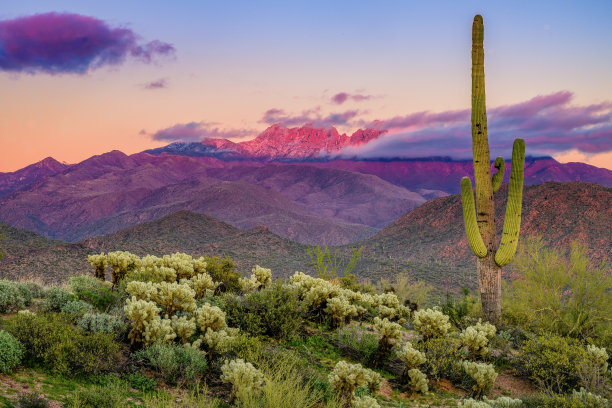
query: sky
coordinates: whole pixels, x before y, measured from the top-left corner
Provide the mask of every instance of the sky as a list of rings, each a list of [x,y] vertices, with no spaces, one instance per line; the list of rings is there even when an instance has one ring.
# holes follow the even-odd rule
[[[612,169],[612,2],[606,1],[314,1],[109,1],[0,0],[0,172],[13,171],[50,156],[69,164],[115,149],[131,154],[177,141],[196,141],[209,136],[241,141],[251,139],[271,125],[334,127],[349,134],[360,128],[371,127],[387,130],[386,135],[360,149],[345,152],[366,157],[415,157],[432,156],[471,157],[469,118],[471,83],[471,24],[475,13],[484,16],[485,73],[491,155],[509,157],[513,138],[525,138],[527,156],[551,155],[561,162],[578,161]]]

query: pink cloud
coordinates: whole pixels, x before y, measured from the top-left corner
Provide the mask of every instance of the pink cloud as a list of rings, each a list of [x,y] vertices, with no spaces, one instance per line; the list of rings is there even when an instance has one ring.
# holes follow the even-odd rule
[[[228,129],[219,127],[217,123],[209,122],[190,122],[183,124],[176,124],[170,127],[158,131],[151,135],[152,140],[175,142],[177,141],[190,142],[198,142],[206,138],[239,139],[255,136],[257,132],[251,129]]]
[[[166,88],[167,86],[167,81],[165,78],[161,78],[161,79],[144,84],[144,88],[147,89],[151,90],[158,89]]]
[[[345,92],[341,92],[334,95],[331,99],[332,103],[338,104],[338,105],[342,104],[348,100],[350,99],[354,101],[359,102],[366,100],[372,99],[372,95],[354,94],[350,94]]]
[[[0,70],[16,72],[24,72],[32,74],[40,72],[51,74],[72,73],[83,74],[106,65],[115,65],[124,62],[128,56],[149,64],[155,56],[164,56],[173,55],[175,51],[173,45],[156,40],[144,44],[132,30],[125,28],[112,28],[103,21],[92,17],[77,14],[53,12],[0,21]]]
[[[320,106],[304,111],[300,114],[296,115],[289,114],[281,109],[270,109],[265,112],[261,122],[271,125],[274,124],[279,124],[283,126],[290,127],[308,125],[320,128],[328,128],[334,126],[345,125],[350,124],[352,120],[358,116],[361,112],[357,110],[351,110],[337,113],[321,114]]]

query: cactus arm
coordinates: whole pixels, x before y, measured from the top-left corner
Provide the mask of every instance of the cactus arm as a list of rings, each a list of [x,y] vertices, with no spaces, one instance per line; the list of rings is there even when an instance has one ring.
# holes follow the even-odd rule
[[[503,233],[499,247],[495,255],[495,263],[501,267],[507,265],[513,258],[517,247],[520,228],[524,169],[525,153],[525,144],[523,139],[516,139],[513,144],[511,170],[507,203],[503,229]]]
[[[503,178],[505,169],[505,163],[503,157],[497,157],[495,161],[494,166],[498,171],[492,176],[492,181],[493,193],[496,193],[499,189],[502,183]]]
[[[487,254],[487,249],[480,234],[476,220],[474,199],[472,190],[471,181],[468,177],[463,177],[461,181],[461,194],[465,228],[468,241],[472,250],[475,255],[481,258],[485,257]]]

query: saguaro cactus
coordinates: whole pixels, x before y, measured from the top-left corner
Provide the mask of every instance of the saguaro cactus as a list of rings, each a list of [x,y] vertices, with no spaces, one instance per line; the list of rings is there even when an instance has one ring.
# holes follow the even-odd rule
[[[477,265],[483,312],[490,321],[497,323],[501,315],[501,268],[512,260],[516,250],[520,228],[525,151],[524,140],[516,139],[513,144],[511,169],[508,198],[502,236],[499,248],[495,250],[495,229],[494,194],[501,185],[505,165],[502,157],[498,157],[493,165],[498,171],[491,177],[491,166],[488,143],[484,77],[483,22],[482,16],[475,15],[472,28],[472,143],[476,197],[476,206],[469,177],[464,177],[461,181],[461,189],[463,210],[466,233],[471,249],[478,258]]]

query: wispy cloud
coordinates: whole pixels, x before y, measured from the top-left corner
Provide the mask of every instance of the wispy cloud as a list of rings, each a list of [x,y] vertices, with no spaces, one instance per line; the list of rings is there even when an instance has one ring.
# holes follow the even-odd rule
[[[300,114],[294,115],[288,113],[281,109],[274,108],[265,112],[263,117],[260,122],[271,125],[274,124],[279,124],[287,127],[307,125],[320,128],[328,128],[334,126],[348,125],[362,112],[358,110],[350,110],[336,113],[322,114],[320,106],[316,108],[304,111]]]
[[[570,104],[574,95],[566,90],[549,95],[539,96],[518,104],[502,106],[488,110],[488,133],[492,155],[510,156],[513,139],[520,137],[526,140],[527,155],[552,155],[571,150],[575,150],[590,154],[612,151],[612,102],[607,102],[583,106],[574,106]],[[369,158],[444,156],[459,158],[471,157],[470,110],[460,110],[437,113],[421,112],[385,119],[371,121],[355,120],[354,125],[388,130],[388,134],[363,146],[345,148],[341,154],[345,156],[357,156]]]
[[[351,100],[357,102],[368,100],[373,98],[373,95],[354,94],[350,94],[346,92],[340,92],[331,97],[331,101],[332,103],[340,105],[347,101],[347,100]]]
[[[0,20],[0,70],[15,72],[58,74],[68,73],[75,74],[83,74],[106,65],[116,65],[125,61],[128,56],[148,64],[157,56],[169,56],[174,54],[175,48],[170,44],[156,40],[144,43],[132,30],[125,28],[112,28],[105,22],[96,18],[77,14],[53,12],[28,16],[7,20]]]
[[[144,88],[149,90],[162,89],[167,87],[167,79],[163,78],[162,78],[155,81],[149,82],[143,85]]]
[[[258,133],[252,129],[229,129],[220,127],[218,123],[212,122],[201,122],[191,122],[183,124],[176,124],[170,127],[158,131],[150,135],[152,140],[174,142],[180,141],[187,142],[198,142],[208,138],[241,139],[251,137]]]

